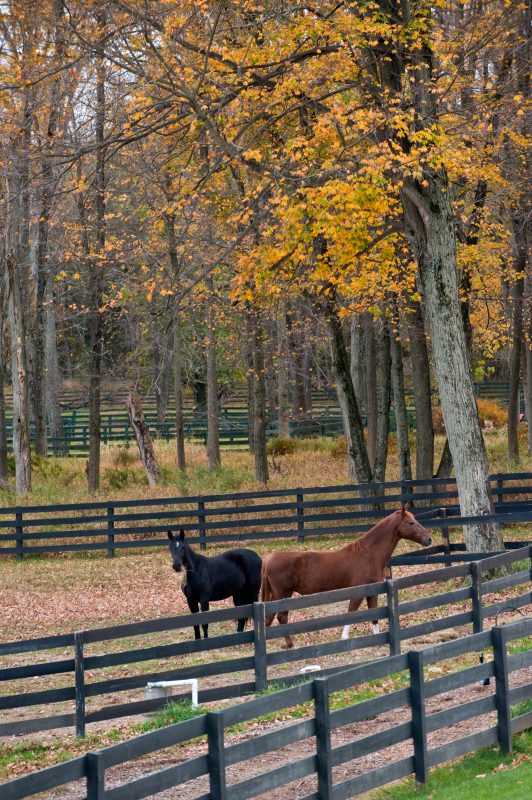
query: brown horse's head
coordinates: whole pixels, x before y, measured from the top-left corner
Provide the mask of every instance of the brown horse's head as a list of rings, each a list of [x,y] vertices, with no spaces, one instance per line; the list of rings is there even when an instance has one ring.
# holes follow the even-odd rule
[[[405,503],[400,510],[394,513],[399,517],[399,524],[397,531],[399,537],[413,541],[423,546],[430,546],[432,543],[432,538],[430,532],[417,521],[412,513],[408,511],[408,507]]]

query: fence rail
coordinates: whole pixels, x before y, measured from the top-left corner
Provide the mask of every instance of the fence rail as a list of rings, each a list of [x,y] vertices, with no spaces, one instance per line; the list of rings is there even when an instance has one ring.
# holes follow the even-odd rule
[[[28,554],[86,551],[105,551],[112,558],[117,551],[167,545],[166,532],[169,527],[200,532],[187,538],[204,550],[208,542],[215,543],[282,539],[296,537],[300,542],[311,537],[363,532],[387,511],[393,510],[401,503],[409,502],[415,505],[415,513],[431,519],[430,527],[441,529],[446,543],[446,554],[450,556],[449,528],[491,519],[504,525],[532,520],[532,472],[491,475],[490,485],[496,516],[479,520],[459,517],[458,494],[454,478],[313,487],[226,494],[129,501],[110,501],[73,504],[7,507],[0,510],[0,555],[15,555],[19,559]],[[437,506],[442,512],[433,515]]]
[[[532,712],[514,711],[517,704],[532,697],[532,683],[510,690],[510,675],[532,664],[532,650],[525,645],[532,632],[532,619],[527,620],[421,650],[393,656],[323,677],[220,711],[211,711],[199,717],[161,729],[47,769],[9,781],[1,786],[3,800],[16,800],[78,780],[85,781],[87,800],[134,800],[203,777],[208,780],[209,793],[201,796],[245,800],[311,775],[316,789],[306,794],[302,800],[343,800],[412,774],[420,784],[426,784],[431,767],[485,746],[498,743],[502,753],[512,752],[512,734],[532,727]],[[117,786],[106,786],[107,769],[200,737],[204,753],[164,768]],[[233,744],[226,734],[228,728],[274,712],[292,708],[307,702],[313,706],[306,719]],[[331,709],[331,694],[380,678],[391,678],[398,673],[405,673],[407,685],[337,710]],[[366,768],[335,783],[333,767],[403,742],[410,742],[410,754],[399,758],[392,752],[390,762],[368,772]],[[471,702],[431,713],[426,700],[494,677],[496,689]],[[487,714],[496,715],[496,722],[488,727],[439,746],[433,746],[429,735],[448,728],[458,721],[475,720]],[[429,678],[429,665],[490,649],[493,658],[474,667],[461,668],[440,678]],[[275,767],[227,785],[227,771],[234,765],[257,758],[259,770],[267,754],[277,754]],[[386,728],[353,738],[353,729],[346,726],[366,722],[385,712],[395,721]],[[283,750],[289,744],[306,739],[314,740],[314,751],[303,757],[283,758]],[[332,733],[342,731],[342,744],[334,746]],[[511,655],[514,644],[525,643],[518,655]]]
[[[0,683],[68,674],[74,678],[72,684],[61,688],[23,691],[0,696],[0,711],[71,702],[74,708],[69,713],[34,717],[0,724],[0,735],[4,736],[75,725],[78,736],[83,736],[88,723],[153,711],[164,706],[166,699],[131,700],[87,710],[87,699],[144,689],[148,682],[194,678],[230,677],[232,681],[199,691],[200,702],[221,700],[262,691],[273,681],[292,682],[300,678],[299,672],[272,678],[272,669],[298,662],[341,654],[348,656],[358,650],[388,648],[390,655],[400,654],[403,642],[462,626],[471,625],[473,634],[482,632],[486,619],[494,617],[510,604],[516,610],[531,605],[532,550],[530,546],[472,563],[384,581],[379,583],[283,600],[84,631],[53,637],[0,644],[0,658],[46,650],[71,648],[72,656],[39,663],[18,663],[0,668]],[[247,617],[253,618],[253,629],[239,634],[232,633],[201,640],[186,640],[97,654],[87,652],[91,644],[114,641],[120,646],[123,639],[167,631],[190,631],[193,625],[220,623]],[[362,635],[346,640],[331,640],[284,650],[269,650],[267,644],[287,634],[294,635],[337,628],[377,619],[385,621],[386,630],[378,634]],[[113,667],[150,662],[155,659],[173,659],[169,668],[134,675],[98,678],[98,671]],[[470,586],[435,593],[413,600],[400,601],[400,593],[413,587],[444,584],[452,579],[470,577]],[[265,628],[265,614],[293,610],[321,608],[320,616]],[[337,603],[370,596],[383,597],[384,604],[376,609],[339,613],[334,607]],[[517,572],[496,578],[490,577],[491,571],[523,562]],[[439,608],[437,617],[420,623],[412,621],[412,615]],[[175,659],[201,654],[202,662],[175,667]],[[466,609],[446,615],[445,610],[459,603],[465,604]],[[238,682],[233,679],[246,671],[252,679]],[[234,656],[234,647],[249,646],[244,654]],[[492,595],[503,591],[503,600],[495,602]],[[208,653],[215,653],[214,660],[208,661]]]

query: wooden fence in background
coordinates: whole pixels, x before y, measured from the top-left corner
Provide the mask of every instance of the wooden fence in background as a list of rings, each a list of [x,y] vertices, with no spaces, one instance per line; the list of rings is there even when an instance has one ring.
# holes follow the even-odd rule
[[[269,685],[272,668],[339,654],[347,656],[357,650],[387,646],[391,655],[399,654],[405,641],[471,624],[473,633],[482,632],[486,618],[496,618],[503,608],[519,609],[531,604],[532,550],[531,546],[475,562],[358,587],[234,608],[142,622],[18,642],[0,644],[0,657],[70,648],[74,656],[39,663],[19,664],[0,668],[0,683],[68,674],[75,676],[73,685],[39,691],[32,690],[0,696],[0,711],[73,702],[75,712],[0,723],[0,735],[4,736],[75,725],[78,736],[84,736],[87,723],[150,712],[162,707],[167,699],[138,700],[111,704],[88,712],[86,705],[88,699],[144,688],[148,682],[232,675],[231,683],[199,690],[200,702],[209,702],[260,692]],[[181,631],[203,623],[212,624],[251,616],[254,622],[252,630],[199,640],[188,640],[93,655],[86,652],[95,643],[148,635],[163,631]],[[376,619],[385,620],[388,629],[381,633],[296,647],[291,650],[268,650],[267,643],[288,634],[294,635],[337,628]],[[172,668],[149,673],[94,680],[99,670],[155,660],[172,658]],[[468,576],[472,585],[401,602],[400,593],[411,588],[444,583]],[[319,617],[265,628],[265,614],[312,608],[323,607]],[[348,613],[326,608],[337,603],[375,595],[383,597],[385,605],[375,609]],[[203,653],[202,663],[175,668],[175,659]],[[438,618],[412,624],[411,616],[432,609],[439,609]],[[495,569],[516,564],[519,571],[491,579],[488,575]],[[220,660],[221,654],[240,645],[252,646],[242,655]],[[301,678],[298,672],[274,681],[292,682]],[[467,609],[448,614],[448,607],[463,603]],[[233,678],[244,672],[250,673],[251,680],[239,682]],[[493,595],[504,591],[504,600],[494,603]],[[208,653],[215,653],[215,658],[208,662]]]
[[[449,528],[467,524],[460,516],[455,478],[435,479],[268,490],[264,491],[171,498],[33,506],[17,506],[0,509],[0,555],[14,555],[20,559],[26,554],[63,553],[75,551],[105,551],[112,558],[117,551],[167,545],[166,531],[170,528],[198,532],[187,537],[190,544],[198,544],[203,551],[209,542],[215,544],[296,538],[300,543],[311,537],[333,536],[364,532],[386,513],[396,509],[401,503],[410,502],[421,519],[432,517],[430,527],[442,530],[446,544],[423,552],[427,556],[456,561],[461,557],[459,551],[450,558]],[[503,525],[532,521],[532,472],[496,474],[490,477],[490,486],[497,516],[480,520],[494,519]],[[435,512],[435,506],[443,508],[441,515]],[[368,502],[374,505],[379,510],[369,510]]]
[[[394,656],[327,676],[220,711],[211,711],[199,717],[167,727],[0,785],[3,800],[17,800],[76,781],[85,782],[87,800],[135,800],[204,777],[210,790],[200,797],[221,800],[245,800],[312,775],[312,787],[301,800],[344,800],[412,774],[421,785],[427,783],[430,768],[480,748],[498,743],[503,754],[512,751],[512,734],[532,727],[532,712],[519,708],[519,704],[532,698],[532,683],[510,689],[510,675],[532,664],[532,652],[525,639],[532,634],[532,619],[527,620],[424,649]],[[113,787],[106,786],[107,769],[199,737],[203,742],[203,753],[155,771],[150,764],[150,773]],[[232,744],[227,728],[305,703],[313,704],[304,719]],[[399,673],[406,673],[406,686],[336,710],[331,709],[331,695],[375,679],[390,679]],[[486,690],[483,697],[430,713],[426,700],[495,677],[495,690]],[[334,781],[334,767],[406,742],[410,745],[408,755],[391,753],[386,764],[368,771],[367,767],[339,781]],[[490,649],[494,659],[432,679],[428,674],[429,666]],[[430,735],[466,720],[473,720],[473,732],[438,746],[431,746]],[[390,724],[384,729],[354,738],[351,726],[368,721],[383,713],[389,714]],[[312,754],[299,757],[282,752],[292,743],[312,739]],[[257,773],[242,780],[230,768],[253,759]],[[496,715],[495,724],[479,729],[479,716]],[[269,754],[276,754],[275,767],[264,770],[264,759]],[[341,744],[334,744],[333,735],[342,732]]]

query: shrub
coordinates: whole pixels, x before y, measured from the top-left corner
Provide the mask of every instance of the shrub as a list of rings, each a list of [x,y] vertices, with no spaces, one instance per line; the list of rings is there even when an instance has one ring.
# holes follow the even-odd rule
[[[279,437],[272,437],[267,444],[267,453],[274,456],[280,456],[290,454],[295,452],[297,448],[297,444],[296,439]]]
[[[106,468],[103,473],[103,477],[109,489],[116,491],[120,491],[132,485],[146,484],[147,480],[142,470],[138,470],[111,468]]]
[[[112,456],[112,462],[114,467],[124,469],[132,465],[137,459],[137,457],[133,449],[127,444],[120,447],[113,451]]]
[[[491,400],[483,398],[477,398],[477,405],[481,427],[483,427],[486,420],[490,420],[496,429],[507,423],[507,412],[497,403]],[[440,406],[432,408],[433,425],[435,434],[445,434],[445,427]]]
[[[347,440],[345,436],[342,436],[335,439],[330,449],[331,456],[335,458],[343,458],[347,457]]]
[[[484,426],[485,421],[488,420],[492,422],[495,428],[501,427],[507,423],[507,411],[504,409],[497,403],[492,400],[484,398],[479,398],[477,401],[477,405],[481,426]]]

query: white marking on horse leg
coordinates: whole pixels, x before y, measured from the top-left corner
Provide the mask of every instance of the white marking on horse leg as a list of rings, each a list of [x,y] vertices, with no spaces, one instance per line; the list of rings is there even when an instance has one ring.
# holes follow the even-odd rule
[[[342,640],[346,640],[349,639],[349,634],[351,626],[346,624],[343,628],[341,638]]]
[[[372,634],[379,634],[380,630],[379,626],[379,622],[375,623],[372,622],[371,624],[371,628]]]

